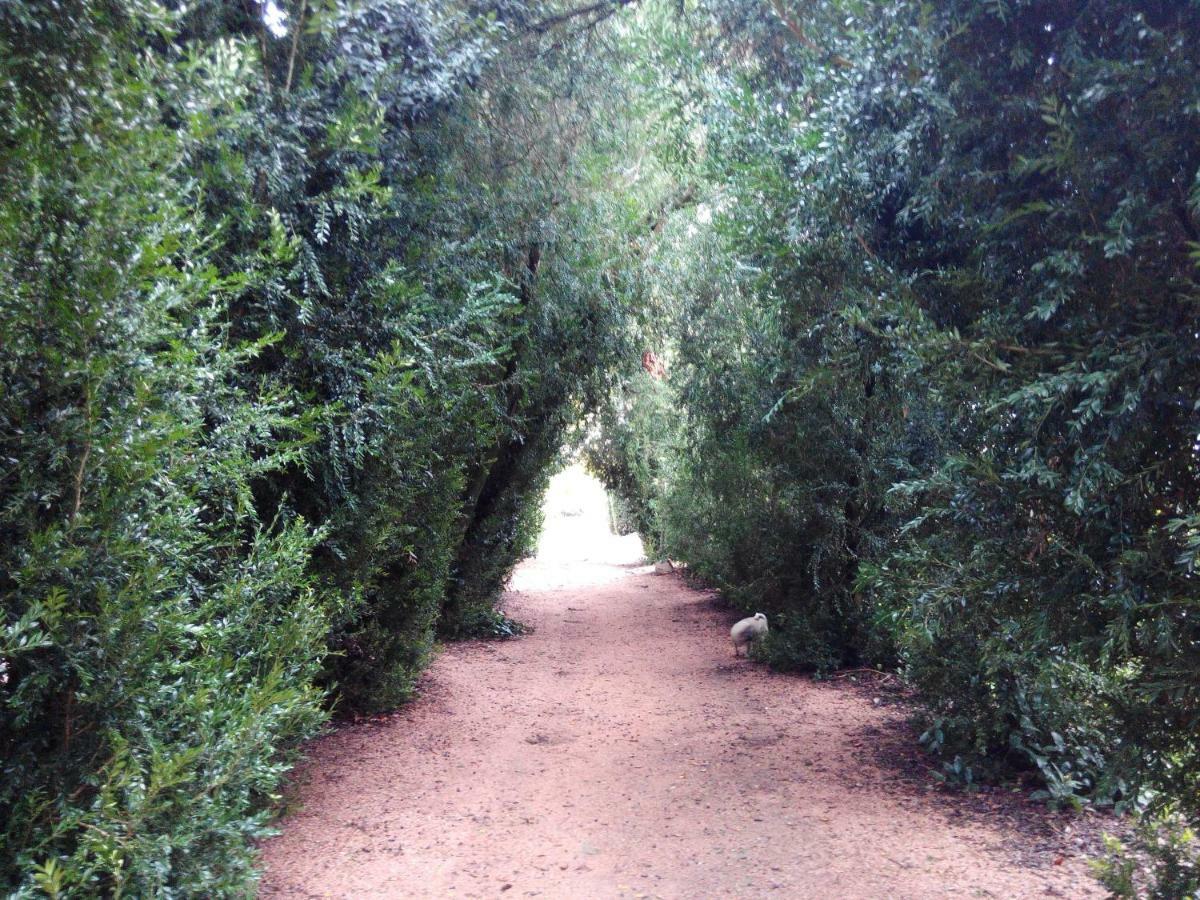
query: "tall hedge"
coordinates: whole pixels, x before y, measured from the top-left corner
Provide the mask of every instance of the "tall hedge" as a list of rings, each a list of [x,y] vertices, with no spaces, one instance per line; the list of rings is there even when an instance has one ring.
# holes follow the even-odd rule
[[[270,350],[270,339],[248,343],[233,338],[225,316],[229,298],[288,267],[292,249],[275,228],[247,250],[244,268],[224,271],[213,258],[213,224],[200,215],[178,170],[202,134],[162,124],[162,104],[247,90],[236,69],[219,70],[217,57],[197,54],[191,64],[213,67],[206,85],[138,52],[140,42],[162,35],[161,10],[149,5],[101,4],[48,17],[43,10],[10,5],[0,14],[4,140],[0,197],[0,432],[3,436],[0,667],[0,880],[19,894],[152,896],[203,885],[215,895],[237,891],[253,877],[247,840],[263,832],[267,805],[297,743],[323,722],[322,693],[315,688],[330,611],[307,571],[315,534],[301,518],[280,511],[265,518],[254,503],[253,481],[297,462],[307,439],[305,420],[292,393],[241,384],[240,369]]]
[[[674,158],[676,178],[692,181],[696,201],[675,213],[652,259],[666,334],[670,398],[665,402],[633,381],[615,398],[605,445],[625,461],[607,466],[614,489],[650,466],[667,475],[633,482],[655,538],[746,610],[764,608],[778,625],[763,652],[776,665],[824,670],[841,664],[895,665],[920,690],[929,715],[924,740],[945,758],[947,776],[968,779],[1016,770],[1032,771],[1048,796],[1129,805],[1152,799],[1196,811],[1196,229],[1200,228],[1199,74],[1188,48],[1200,37],[1200,7],[1193,3],[1039,2],[710,4],[649,19],[660,72],[688,72],[664,140],[691,135],[692,154]],[[674,423],[655,439],[635,408],[666,410]]]
[[[570,425],[597,399],[626,343],[626,268],[617,255],[632,220],[603,185],[595,130],[579,96],[615,104],[615,88],[583,37],[540,25],[555,9],[511,3],[502,10],[429,3],[143,3],[8,3],[0,12],[0,520],[0,757],[0,883],[18,895],[234,896],[254,890],[254,839],[266,833],[279,783],[300,745],[330,716],[390,708],[410,696],[438,632],[460,636],[507,628],[492,606],[535,526],[541,487]],[[532,129],[549,135],[553,152],[531,157],[525,143]],[[532,51],[545,61],[532,69],[520,63]]]

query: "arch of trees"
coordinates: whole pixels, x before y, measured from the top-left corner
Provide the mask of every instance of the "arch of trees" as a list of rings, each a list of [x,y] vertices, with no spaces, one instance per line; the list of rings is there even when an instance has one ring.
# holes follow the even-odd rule
[[[893,668],[918,690],[928,726],[922,737],[952,780],[1030,776],[1053,803],[1096,803],[1200,817],[1200,64],[1200,4],[1175,0],[769,0],[370,0],[198,0],[15,0],[0,10],[0,883],[18,895],[242,895],[254,882],[253,840],[266,829],[282,775],[330,714],[387,710],[407,698],[437,639],[513,632],[493,601],[536,532],[541,490],[564,445],[580,446],[645,540],[741,607],[771,614],[770,664],[820,673],[847,664]]]

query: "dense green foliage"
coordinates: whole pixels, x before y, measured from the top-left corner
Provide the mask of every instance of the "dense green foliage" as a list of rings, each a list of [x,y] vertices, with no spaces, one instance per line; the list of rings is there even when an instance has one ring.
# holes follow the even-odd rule
[[[0,5],[0,880],[19,895],[231,896],[253,890],[253,849],[294,752],[331,714],[385,710],[409,697],[437,639],[514,633],[493,602],[537,532],[540,495],[563,446],[586,432],[586,454],[652,552],[677,558],[741,609],[768,613],[773,631],[760,651],[773,666],[822,672],[848,665],[895,668],[919,691],[927,716],[924,740],[959,780],[1025,772],[1056,802],[1149,803],[1186,822],[1200,817],[1200,400],[1200,69],[1200,2],[1099,0],[451,2],[292,0],[286,3],[24,2]],[[1179,833],[1156,844],[1164,896],[1191,877],[1194,843]],[[1142,877],[1118,854],[1106,877],[1121,891]]]
[[[992,770],[1030,769],[1052,799],[1130,802],[1141,797],[1200,811],[1200,668],[1195,575],[1198,471],[1197,238],[1200,227],[1200,79],[1189,48],[1200,36],[1200,7],[1193,3],[830,3],[753,8],[734,3],[707,5],[688,20],[656,18],[658,70],[690,73],[670,114],[694,151],[673,163],[698,200],[674,215],[651,261],[670,372],[666,390],[629,384],[602,418],[599,471],[633,508],[650,511],[654,539],[741,608],[770,613],[773,629],[763,655],[774,664],[820,671],[843,665],[895,665],[920,692],[929,714],[925,742],[945,756],[947,774],[969,780]]]
[[[1160,820],[1148,819],[1140,823],[1135,841],[1130,845],[1110,837],[1106,839],[1106,856],[1093,863],[1102,884],[1111,891],[1111,896],[1125,900],[1192,900],[1200,895],[1200,850],[1195,833],[1175,815]]]
[[[439,631],[451,636],[508,629],[491,604],[536,529],[540,492],[570,425],[607,390],[628,338],[629,267],[615,253],[634,218],[606,189],[594,161],[619,130],[596,134],[577,94],[588,83],[595,109],[606,103],[603,47],[538,28],[555,9],[518,5],[496,11],[436,4],[299,2],[277,8],[218,3],[7,4],[0,12],[0,345],[3,470],[0,653],[0,882],[19,894],[242,895],[253,883],[251,839],[263,833],[277,785],[298,746],[329,714],[390,708],[408,696]],[[518,65],[535,50],[545,65]]]
[[[154,895],[170,885],[207,884],[218,894],[240,886],[250,876],[246,839],[264,826],[264,806],[296,743],[322,722],[321,693],[315,687],[331,608],[312,586],[307,564],[317,535],[300,517],[256,508],[252,482],[296,463],[310,427],[291,395],[240,377],[276,340],[233,338],[224,313],[230,298],[260,288],[289,267],[293,249],[275,226],[246,247],[243,267],[233,272],[218,266],[211,224],[196,212],[178,168],[202,139],[192,127],[164,127],[157,108],[168,94],[182,103],[242,90],[239,79],[214,56],[193,58],[191,71],[169,69],[135,51],[135,42],[159,30],[150,8],[113,7],[76,20],[79,34],[6,8],[3,194],[0,216],[0,344],[4,345],[1,408],[4,454],[1,694],[0,876],[10,887],[40,885],[46,892]]]

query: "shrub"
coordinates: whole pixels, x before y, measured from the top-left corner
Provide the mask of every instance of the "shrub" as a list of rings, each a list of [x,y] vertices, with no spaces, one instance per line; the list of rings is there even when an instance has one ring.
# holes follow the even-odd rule
[[[1101,882],[1115,898],[1128,898],[1132,900],[1193,900],[1200,895],[1200,851],[1194,831],[1174,817],[1167,816],[1154,820],[1147,820],[1140,825],[1134,840],[1127,844],[1110,837],[1106,839],[1106,856],[1094,864]]]
[[[274,793],[300,742],[317,731],[332,706],[346,713],[390,708],[410,695],[437,633],[515,632],[493,604],[511,568],[532,543],[545,476],[569,427],[609,383],[609,365],[625,351],[626,272],[612,250],[625,245],[634,217],[596,186],[596,169],[580,162],[592,110],[564,59],[581,60],[581,40],[526,29],[536,11],[517,4],[495,12],[425,3],[277,4],[284,35],[271,32],[261,4],[127,2],[6,3],[0,11],[0,483],[0,751],[0,882],[18,894],[240,896],[254,889],[252,840],[265,833]],[[529,132],[568,126],[544,159],[525,158]],[[542,42],[545,66],[504,68],[525,53],[522,41]]]
[[[1184,49],[1200,35],[1194,3],[898,2],[874,4],[813,3],[800,23],[782,8],[751,11],[739,2],[710,3],[690,19],[648,16],[652,70],[672,79],[662,143],[684,143],[684,152],[659,152],[697,201],[669,216],[647,265],[666,324],[672,440],[655,441],[642,421],[613,414],[603,446],[623,455],[608,481],[634,493],[665,548],[746,612],[761,609],[781,624],[767,648],[774,665],[820,668],[876,659],[898,665],[928,704],[929,745],[974,773],[1035,771],[1052,800],[1133,803],[1148,786],[1195,809],[1197,794],[1196,536],[1195,359],[1198,218],[1197,81]],[[662,456],[661,481],[631,478],[645,459]]]
[[[252,494],[253,479],[297,462],[304,448],[304,423],[291,394],[239,385],[238,371],[272,344],[232,341],[224,316],[226,300],[289,264],[290,245],[268,239],[246,255],[252,266],[225,273],[211,261],[212,233],[172,174],[194,136],[162,127],[157,106],[181,89],[155,61],[139,57],[133,45],[157,26],[153,6],[99,7],[81,21],[86,43],[77,43],[71,16],[42,18],[31,32],[18,5],[0,15],[5,144],[0,209],[0,412],[4,464],[0,510],[0,759],[0,880],[18,895],[240,895],[254,879],[251,838],[265,833],[269,806],[297,745],[324,721],[321,693],[312,686],[322,657],[329,612],[306,572],[316,534],[284,508],[269,520],[258,516]],[[73,93],[40,82],[65,57],[82,70]],[[230,93],[241,89],[235,72],[219,82]]]

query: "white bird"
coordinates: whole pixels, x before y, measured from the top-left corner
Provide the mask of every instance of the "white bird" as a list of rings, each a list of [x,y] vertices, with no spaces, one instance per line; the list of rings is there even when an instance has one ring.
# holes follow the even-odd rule
[[[743,619],[734,624],[729,632],[736,656],[738,656],[738,650],[740,646],[747,645],[753,641],[762,638],[768,631],[768,624],[766,616],[761,613],[757,613],[752,617]]]

